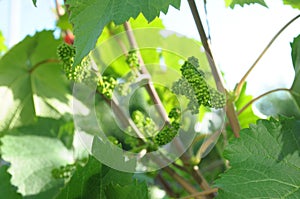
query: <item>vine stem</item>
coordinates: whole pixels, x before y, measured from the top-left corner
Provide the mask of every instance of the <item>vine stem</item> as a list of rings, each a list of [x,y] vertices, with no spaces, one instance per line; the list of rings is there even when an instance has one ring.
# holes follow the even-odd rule
[[[217,87],[219,91],[223,92],[227,92],[224,86],[223,81],[214,61],[213,56],[211,50],[207,41],[208,40],[204,29],[201,20],[197,7],[194,0],[188,0],[189,5],[195,22],[197,27],[200,38],[203,46],[205,50],[208,61]],[[235,137],[239,137],[240,126],[234,106],[233,102],[231,100],[227,100],[226,105],[226,114],[229,121],[231,127],[235,136]]]
[[[262,94],[248,102],[245,106],[240,109],[237,114],[239,115],[244,111],[252,104],[256,101],[263,97],[272,93],[274,93],[280,91],[286,91],[290,92],[292,90],[285,88],[280,88],[272,90],[271,90],[267,92]]]
[[[162,177],[160,173],[159,172],[156,178],[157,178],[157,179],[162,185],[164,189],[170,197],[174,198],[178,198],[178,194],[176,193],[175,192],[166,180]]]
[[[300,14],[298,15],[289,21],[286,25],[281,28],[271,40],[265,48],[260,54],[257,59],[256,59],[252,65],[241,79],[237,85],[235,92],[236,96],[240,96],[239,95],[245,82],[247,77],[248,77],[251,72],[255,67],[260,60],[270,47],[282,32],[291,24],[297,19],[300,17]]]
[[[179,175],[172,169],[169,167],[164,167],[163,170],[165,171],[181,185],[185,190],[191,194],[196,194],[198,192],[197,189],[196,189],[192,186],[184,179]],[[197,199],[206,199],[206,197],[200,196],[196,196]]]
[[[59,4],[58,0],[55,0],[55,6],[57,17],[60,18],[63,14],[61,9],[61,5]]]
[[[199,196],[203,196],[215,193],[218,191],[218,188],[212,188],[212,189],[196,193],[182,198],[180,199],[188,199],[193,198]]]
[[[200,171],[198,166],[193,166],[192,170],[191,172],[192,176],[199,185],[200,183],[200,186],[204,191],[209,190],[211,189],[208,183],[201,172]],[[209,194],[211,195],[208,195],[204,198],[212,198],[216,195],[213,194]]]
[[[209,63],[211,67],[211,70],[216,83],[217,87],[219,91],[224,92],[225,90],[221,77],[215,64],[211,50],[209,46],[207,37],[203,26],[201,20],[199,13],[194,0],[188,0],[189,5],[195,22],[197,27],[202,44],[205,50],[206,54],[208,58]]]
[[[165,123],[169,125],[170,123],[168,116],[158,95],[150,78],[149,77],[147,85],[146,83],[146,89],[150,96],[153,102],[158,105],[157,110],[161,116]],[[123,24],[131,47],[132,48],[137,50],[137,54],[141,68],[141,73],[144,74],[148,75],[149,73],[146,68],[144,62],[140,53],[138,49],[138,46],[130,24],[129,22],[126,22]],[[186,190],[190,193],[195,193],[196,189],[188,183],[179,175],[169,167],[165,167],[164,170],[172,177]],[[195,178],[197,183],[201,186],[201,188],[205,190],[210,188],[207,182],[203,176],[199,175],[199,171],[192,170],[191,174]],[[181,141],[176,139],[175,142],[177,148],[181,151],[183,150]],[[191,158],[185,153],[181,156],[181,159],[186,162],[187,160]],[[196,197],[199,198],[207,198],[205,197]]]
[[[115,101],[116,100],[106,98],[106,97],[99,92],[97,90],[97,93],[101,95],[108,104],[110,104],[112,109],[116,109],[114,110],[117,111],[117,115],[118,117],[121,121],[124,126],[131,126],[140,138],[140,134],[142,138],[144,136],[141,134],[132,120],[127,117],[126,116]],[[167,166],[162,169],[165,171],[175,180],[188,192],[191,194],[197,193],[198,191],[188,182],[182,177],[179,175],[172,169],[168,166]],[[158,165],[162,165],[163,164],[160,159],[153,157],[152,156],[153,161],[155,161]],[[197,199],[202,199],[202,197],[197,197]]]
[[[31,73],[35,70],[40,66],[44,64],[51,63],[58,63],[61,61],[57,59],[45,59],[47,60],[43,60],[35,64],[28,72]]]
[[[162,105],[162,103],[158,95],[150,78],[149,77],[148,82],[145,86],[146,89],[154,103],[155,104],[157,105],[156,108],[165,123],[168,124],[170,123],[169,120],[168,116],[165,110]],[[144,62],[140,53],[138,49],[138,47],[134,34],[133,34],[131,26],[129,22],[125,22],[124,25],[126,32],[131,48],[135,49],[137,50],[137,54],[140,66],[141,66],[141,73],[146,75],[150,74],[149,73],[145,66]]]

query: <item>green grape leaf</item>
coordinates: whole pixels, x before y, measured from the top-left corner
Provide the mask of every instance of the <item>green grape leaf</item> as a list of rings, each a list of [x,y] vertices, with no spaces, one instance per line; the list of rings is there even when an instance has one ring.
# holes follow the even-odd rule
[[[83,57],[87,55],[94,47],[98,38],[102,32],[105,25],[112,21],[118,25],[123,23],[131,17],[136,18],[141,12],[149,22],[155,19],[155,17],[159,16],[160,12],[167,13],[170,4],[171,5],[179,9],[180,5],[180,0],[138,0],[133,3],[128,0],[113,0],[115,1],[107,0],[68,0],[67,3],[69,7],[71,14],[69,19],[74,25],[75,42],[74,44],[76,47],[76,55],[74,61],[74,65],[79,64]]]
[[[85,166],[78,166],[78,167],[68,183],[66,185],[54,199],[62,199],[85,198],[105,198],[106,188],[111,183],[113,183],[122,186],[126,185],[132,182],[132,174],[118,171],[112,169],[102,164],[92,156],[90,156],[88,162]]]
[[[52,175],[51,171],[56,168],[73,162],[73,157],[71,151],[67,150],[60,140],[53,138],[31,135],[25,135],[19,136],[7,135],[1,138],[2,145],[1,146],[1,153],[3,159],[11,164],[11,165],[8,171],[12,176],[12,184],[18,187],[18,192],[25,196],[32,195],[51,189],[51,188],[60,186],[64,183],[62,179],[55,179]]]
[[[246,109],[240,114],[238,116],[239,121],[242,128],[246,128],[250,126],[248,125],[251,124],[255,123],[258,118],[259,120],[259,117],[255,115],[252,109],[252,106],[250,106]],[[237,112],[241,110],[248,102],[252,100],[252,96],[246,94],[246,89],[247,85],[246,83],[244,84],[239,97],[235,102],[235,107],[236,105]]]
[[[5,165],[0,167],[0,196],[5,196],[5,198],[12,199],[17,199],[22,198],[20,194],[18,193],[17,192],[17,188],[12,185],[11,185],[10,181],[11,179],[11,175],[7,172],[8,168],[9,167]]]
[[[60,139],[65,145],[69,150],[72,147],[74,131],[74,125],[72,121],[68,121],[62,118],[58,120],[56,120],[58,119],[37,117],[35,121],[31,124],[18,127],[0,132],[0,136],[7,135],[7,134],[12,135],[33,135],[42,136]]]
[[[32,0],[33,3],[35,7],[37,7],[36,2],[37,4],[37,0]]]
[[[291,44],[292,52],[292,59],[294,67],[295,72],[295,76],[293,84],[291,88],[291,91],[294,98],[298,105],[299,108],[300,106],[300,35],[296,37]]]
[[[227,7],[230,6],[228,7],[233,8],[236,6],[234,5],[239,5],[243,7],[246,4],[259,4],[263,6],[267,7],[267,5],[264,0],[225,0],[225,3]]]
[[[35,34],[33,37],[28,36],[21,42],[15,46],[2,57],[0,61],[0,92],[1,96],[0,101],[1,106],[0,121],[0,130],[9,129],[16,126],[33,123],[36,116],[58,118],[65,114],[71,114],[72,110],[71,101],[72,101],[71,92],[69,88],[69,84],[62,72],[61,66],[57,62],[56,49],[60,42],[59,40],[54,39],[53,32],[51,31],[43,31]]]
[[[298,0],[283,0],[283,2],[285,5],[289,5],[293,7],[294,8],[300,9],[300,1]]]
[[[148,197],[148,195],[147,186],[145,182],[141,183],[136,181],[131,184],[123,186],[111,184],[107,187],[106,192],[106,197],[110,199],[120,199],[118,198],[127,199],[147,199]]]
[[[68,30],[72,30],[72,25],[69,21],[68,19],[68,15],[67,11],[64,15],[60,16],[57,22],[56,26],[60,28],[60,29],[65,31]]]
[[[219,187],[218,199],[226,198],[237,199],[245,198],[249,199],[254,198],[300,198],[300,152],[299,148],[300,144],[300,121],[281,117],[279,120],[272,119],[268,120],[258,120],[256,125],[252,125],[247,129],[243,129],[240,134],[241,138],[232,140],[225,150],[224,154],[225,158],[229,160],[231,168],[223,174],[216,181],[216,187]]]
[[[42,191],[34,195],[24,196],[23,199],[47,199],[51,198],[51,199],[55,197],[59,192],[59,191],[63,186],[63,184],[58,184],[57,186],[53,186],[53,188],[51,188],[45,191]]]
[[[5,52],[7,48],[5,44],[5,39],[1,31],[0,32],[0,56]]]
[[[92,144],[92,154],[99,159],[104,163],[107,164],[112,167],[115,168],[123,169],[123,171],[134,171],[136,167],[136,161],[135,159],[131,159],[127,160],[125,159],[123,150],[117,146],[112,144],[110,141],[100,141],[100,139],[96,137],[94,137]],[[105,153],[102,152],[105,151]]]

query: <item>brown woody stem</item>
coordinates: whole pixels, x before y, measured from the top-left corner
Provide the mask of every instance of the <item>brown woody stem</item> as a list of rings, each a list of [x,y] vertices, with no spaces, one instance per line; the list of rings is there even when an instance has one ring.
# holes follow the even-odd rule
[[[215,193],[217,193],[218,189],[219,188],[212,188],[212,189],[196,193],[182,198],[180,199],[189,199],[194,198],[198,196],[203,196]]]
[[[151,98],[155,105],[156,104],[157,105],[156,108],[163,120],[166,124],[169,124],[169,119],[167,114],[165,110],[162,105],[162,103],[158,95],[150,78],[149,77],[148,82],[145,86],[145,87]],[[140,53],[138,49],[138,45],[129,22],[125,22],[124,25],[128,39],[130,43],[131,48],[136,50],[140,66],[141,66],[141,73],[144,74],[148,75],[149,73],[145,66],[144,62]]]
[[[195,22],[197,27],[202,44],[205,50],[208,61],[214,78],[217,86],[218,90],[222,92],[226,92],[220,73],[219,73],[212,55],[209,45],[207,41],[208,40],[204,29],[202,24],[201,19],[194,0],[188,0],[189,5]],[[239,137],[240,126],[234,106],[233,102],[229,100],[227,100],[226,114],[229,121],[231,127],[235,136],[235,137]]]

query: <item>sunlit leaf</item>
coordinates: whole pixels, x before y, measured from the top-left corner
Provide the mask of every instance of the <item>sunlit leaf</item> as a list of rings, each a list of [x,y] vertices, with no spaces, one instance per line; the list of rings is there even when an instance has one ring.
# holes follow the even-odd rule
[[[259,120],[259,117],[255,115],[253,111],[252,106],[250,106],[247,108],[242,112],[238,116],[239,121],[242,128],[246,128],[250,126],[248,125],[251,124],[255,123],[258,118]],[[235,104],[237,111],[240,111],[246,104],[252,100],[252,96],[246,94],[246,89],[247,85],[246,83],[244,84],[239,97],[235,102]]]
[[[36,116],[58,118],[67,113],[71,114],[72,113],[70,89],[68,88],[69,84],[61,70],[61,66],[58,62],[56,53],[56,49],[60,41],[55,39],[52,31],[44,31],[35,34],[33,37],[28,36],[21,42],[15,46],[0,59],[0,102],[1,106],[0,119],[0,130],[7,129],[25,124],[33,123]]]
[[[1,144],[1,150],[2,158],[11,164],[8,171],[12,176],[12,184],[18,187],[18,192],[22,193],[22,195],[33,195],[45,191],[63,184],[63,180],[54,178],[51,173],[52,169],[65,165],[73,162],[73,157],[71,152],[67,150],[60,140],[53,138],[31,135],[16,136],[8,135],[1,138],[2,146]]]
[[[283,0],[284,4],[292,6],[294,8],[300,9],[300,1],[298,0]]]
[[[247,5],[252,4],[259,4],[263,6],[267,7],[267,6],[264,0],[225,0],[225,3],[228,8],[228,6],[232,8],[236,7],[235,6],[235,5],[239,5],[243,7],[243,6],[249,4]]]
[[[5,52],[7,48],[5,44],[5,39],[1,31],[0,32],[0,57],[4,51]]]

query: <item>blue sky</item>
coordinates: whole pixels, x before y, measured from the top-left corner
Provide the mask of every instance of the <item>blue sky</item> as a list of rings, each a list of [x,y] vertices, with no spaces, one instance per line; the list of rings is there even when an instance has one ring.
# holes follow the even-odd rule
[[[268,9],[259,5],[246,6],[242,9],[239,5],[235,9],[225,8],[224,0],[207,1],[208,17],[211,33],[213,53],[218,65],[225,74],[226,83],[232,89],[270,40],[283,25],[299,13],[299,10],[294,9],[289,6],[283,6],[282,0],[265,0],[269,7]],[[54,0],[37,0],[38,9],[34,7],[31,0],[0,0],[0,28],[7,40],[7,44],[10,46],[21,40],[28,34],[32,35],[37,31],[45,29],[52,29],[55,27]],[[268,90],[280,87],[290,87],[294,76],[290,55],[290,43],[300,32],[300,19],[293,24],[280,36],[249,77],[248,89],[248,93],[256,96]],[[171,8],[167,15],[160,15],[167,29],[180,33],[183,35],[199,40],[196,27],[194,23],[186,0],[182,0],[181,11]],[[205,19],[202,1],[197,1],[200,13],[202,13],[202,18]]]

